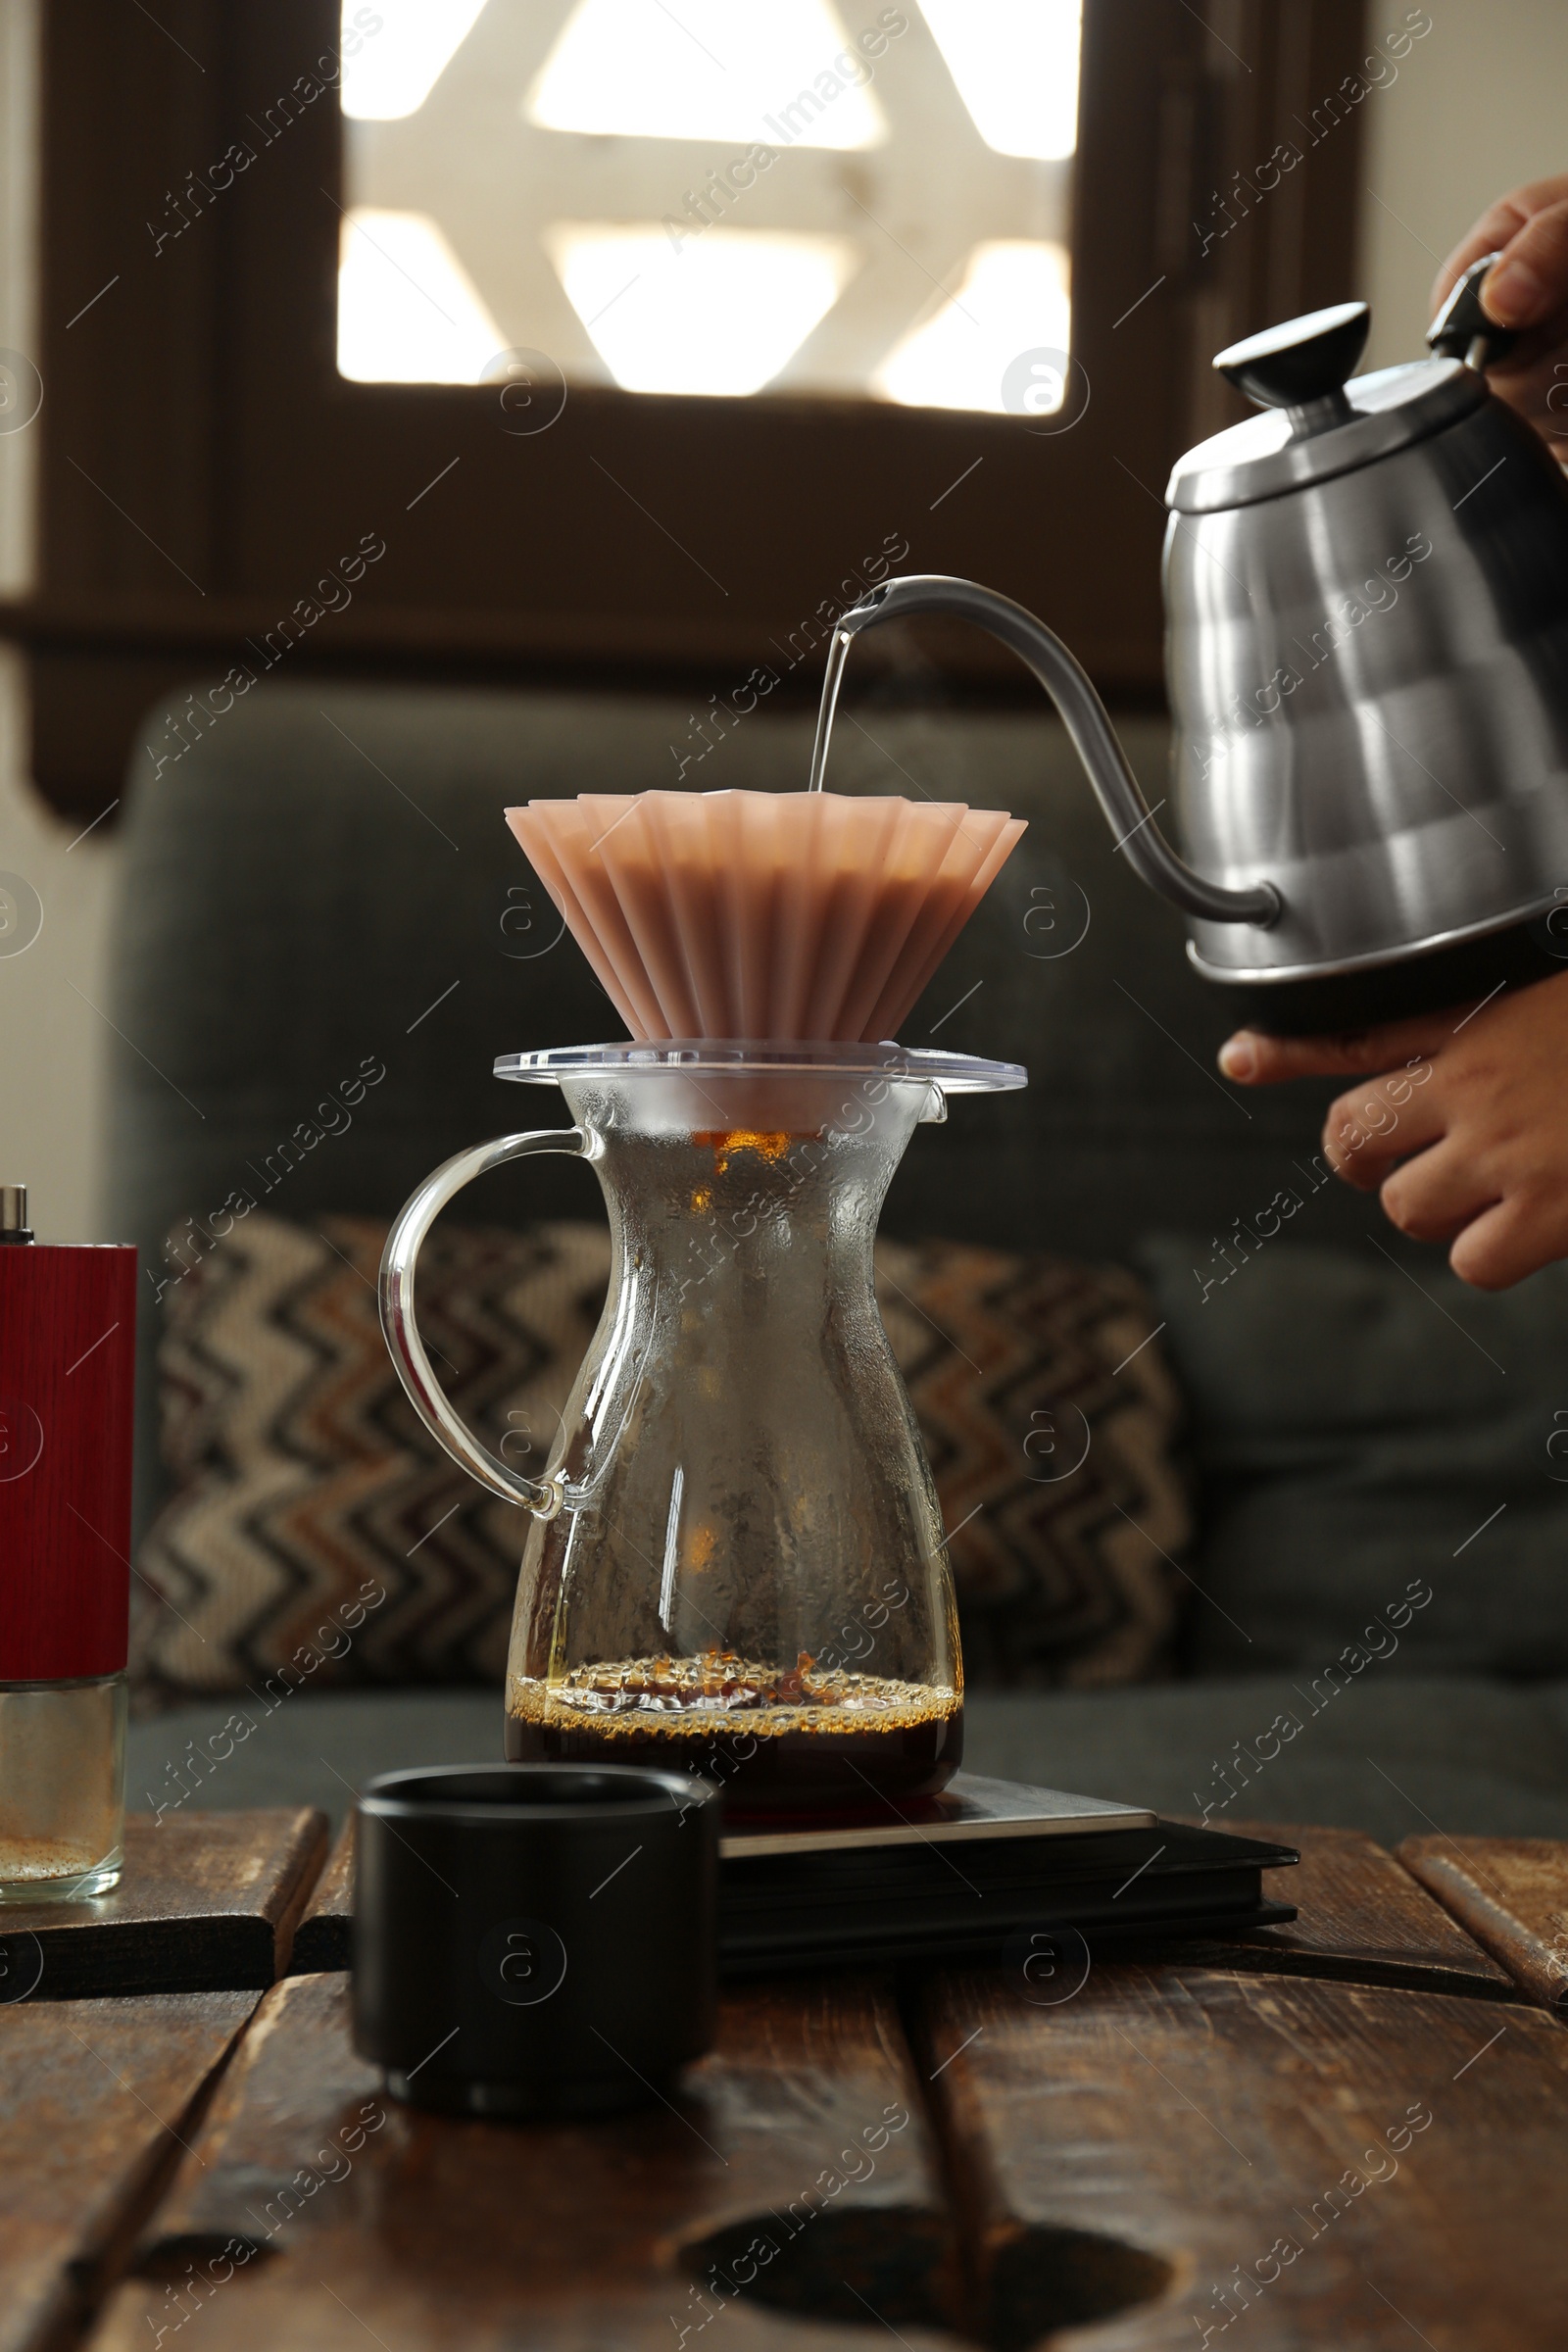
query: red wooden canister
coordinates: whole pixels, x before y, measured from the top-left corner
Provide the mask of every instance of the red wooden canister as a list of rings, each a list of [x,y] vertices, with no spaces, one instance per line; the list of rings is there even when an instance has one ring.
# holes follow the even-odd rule
[[[127,1652],[137,1253],[130,1246],[56,1245],[7,1238],[0,1246],[0,1684],[100,1677],[122,1672]]]

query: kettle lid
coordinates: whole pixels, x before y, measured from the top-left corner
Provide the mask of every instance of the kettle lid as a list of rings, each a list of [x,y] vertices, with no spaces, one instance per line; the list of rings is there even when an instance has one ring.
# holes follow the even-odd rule
[[[1244,505],[1353,470],[1446,427],[1489,397],[1482,372],[1455,358],[1435,358],[1346,380],[1363,349],[1371,318],[1366,304],[1357,302],[1334,306],[1274,326],[1216,355],[1213,367],[1262,407],[1263,412],[1200,443],[1179,460],[1167,483],[1166,504],[1180,513],[1209,513]]]

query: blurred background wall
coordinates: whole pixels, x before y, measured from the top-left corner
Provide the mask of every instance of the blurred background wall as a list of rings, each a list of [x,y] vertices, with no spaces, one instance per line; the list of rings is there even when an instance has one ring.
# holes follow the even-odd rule
[[[1373,324],[1365,365],[1375,368],[1414,356],[1421,348],[1433,271],[1483,209],[1497,195],[1528,181],[1568,172],[1568,59],[1564,43],[1565,18],[1557,0],[1439,1],[1428,9],[1434,31],[1412,48],[1394,86],[1375,93],[1367,108],[1359,284],[1352,291],[1372,303]],[[1393,9],[1371,12],[1369,30],[1400,15]]]

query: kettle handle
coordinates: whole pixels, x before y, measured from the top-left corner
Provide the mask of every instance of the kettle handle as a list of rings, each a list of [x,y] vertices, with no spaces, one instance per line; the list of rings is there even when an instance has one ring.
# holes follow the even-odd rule
[[[455,1411],[437,1380],[416,1322],[414,1301],[415,1275],[420,1247],[440,1210],[472,1179],[507,1161],[535,1153],[554,1152],[593,1159],[596,1154],[594,1140],[580,1128],[525,1132],[505,1137],[459,1152],[428,1176],[405,1204],[389,1232],[380,1266],[378,1292],[381,1326],[396,1371],[420,1420],[456,1462],[491,1492],[548,1521],[560,1512],[564,1498],[565,1475],[561,1470],[542,1483],[524,1478],[485,1446]]]
[[[944,575],[903,575],[885,580],[838,620],[837,630],[851,635],[875,623],[920,612],[941,611],[975,622],[1017,654],[1045,688],[1062,717],[1120,850],[1142,881],[1192,917],[1271,927],[1284,908],[1280,892],[1266,879],[1245,889],[1232,889],[1200,877],[1178,857],[1160,833],[1091,679],[1062,641],[1020,605],[971,581]]]
[[[1427,332],[1426,341],[1435,356],[1458,359],[1482,372],[1504,358],[1519,339],[1516,332],[1494,323],[1481,307],[1481,293],[1485,278],[1501,255],[1494,251],[1473,264],[1456,281]]]

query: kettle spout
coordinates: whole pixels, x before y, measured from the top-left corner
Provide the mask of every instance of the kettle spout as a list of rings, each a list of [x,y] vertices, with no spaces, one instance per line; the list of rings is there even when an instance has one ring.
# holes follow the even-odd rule
[[[1239,891],[1208,881],[1185,864],[1159,832],[1101,701],[1086,672],[1060,639],[1021,606],[969,580],[942,575],[905,575],[887,579],[839,618],[837,630],[848,637],[887,619],[939,611],[975,622],[1019,656],[1052,698],[1077,750],[1116,842],[1143,882],[1188,914],[1203,920],[1272,926],[1284,908],[1280,892],[1267,880]]]

